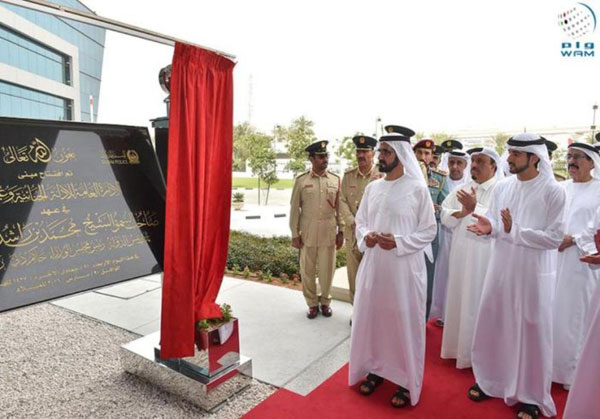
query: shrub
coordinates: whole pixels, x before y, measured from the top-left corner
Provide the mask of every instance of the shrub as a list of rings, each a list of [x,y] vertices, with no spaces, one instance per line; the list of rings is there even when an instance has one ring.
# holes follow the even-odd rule
[[[260,271],[265,272],[269,271],[272,275],[280,277],[282,273],[292,276],[299,273],[299,257],[298,250],[292,247],[290,238],[281,236],[265,238],[248,233],[236,231],[231,231],[230,236],[227,263],[227,268],[232,270],[234,265],[247,267],[249,271],[255,272]],[[336,267],[346,266],[346,258],[344,248],[336,252]],[[246,269],[244,269],[243,276],[247,278],[246,273]]]
[[[245,198],[244,193],[240,192],[235,192],[234,194],[233,192],[232,201],[234,203],[243,203]]]
[[[235,275],[239,275],[240,273],[240,268],[238,264],[233,264],[232,269],[232,274]]]

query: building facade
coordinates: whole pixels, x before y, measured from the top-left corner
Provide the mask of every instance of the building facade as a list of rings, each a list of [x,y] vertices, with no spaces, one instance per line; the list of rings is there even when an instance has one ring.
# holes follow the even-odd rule
[[[95,121],[97,116],[105,38],[105,30],[86,24],[0,2],[0,116],[91,122]],[[77,0],[51,0],[55,3],[74,9],[90,12],[88,8]]]

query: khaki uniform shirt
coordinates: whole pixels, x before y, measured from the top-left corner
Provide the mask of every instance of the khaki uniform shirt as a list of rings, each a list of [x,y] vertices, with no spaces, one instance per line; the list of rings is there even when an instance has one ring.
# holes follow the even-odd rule
[[[342,231],[343,225],[338,212],[340,185],[340,177],[327,171],[322,177],[310,171],[298,176],[295,180],[292,193],[290,215],[290,227],[293,238],[300,236],[305,246],[311,247],[334,246],[337,230]]]
[[[349,170],[345,172],[342,182],[339,209],[340,215],[345,226],[344,234],[344,238],[348,241],[353,243],[355,240],[353,228],[351,228],[365,189],[368,183],[381,177],[377,166],[373,166],[369,172],[365,174],[361,173],[358,167]]]

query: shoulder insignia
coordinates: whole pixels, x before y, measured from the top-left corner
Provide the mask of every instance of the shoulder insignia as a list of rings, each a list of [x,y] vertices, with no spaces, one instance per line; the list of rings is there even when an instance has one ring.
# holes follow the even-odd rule
[[[341,177],[337,174],[329,171],[326,172],[338,178]]]
[[[433,169],[432,167],[431,171],[435,173],[443,176],[447,176],[448,174],[448,172],[444,170],[440,169]]]
[[[344,173],[346,174],[351,173],[357,170],[358,168],[359,167],[354,167],[352,168],[351,168],[345,171]]]
[[[310,172],[311,171],[307,171],[305,172],[304,172],[296,176],[296,179],[298,179],[304,176],[309,174]]]
[[[433,187],[438,187],[440,184],[440,182],[435,179],[430,177],[428,180],[428,186]]]

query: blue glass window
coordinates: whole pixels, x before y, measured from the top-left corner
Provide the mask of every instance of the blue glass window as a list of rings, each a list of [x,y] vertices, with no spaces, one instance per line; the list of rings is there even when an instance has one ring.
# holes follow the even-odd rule
[[[0,81],[0,116],[63,120],[72,120],[71,107],[71,101],[67,99],[58,97]]]

